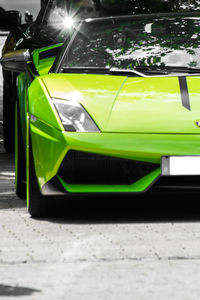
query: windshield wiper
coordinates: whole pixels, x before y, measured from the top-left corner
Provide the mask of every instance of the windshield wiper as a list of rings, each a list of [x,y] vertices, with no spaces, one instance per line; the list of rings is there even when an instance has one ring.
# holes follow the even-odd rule
[[[92,74],[103,74],[129,76],[149,77],[148,75],[168,75],[169,73],[167,70],[153,67],[149,67],[143,66],[145,67],[137,67],[133,69],[121,69],[113,67],[114,68],[104,67],[63,67],[60,72],[67,73],[73,73]]]
[[[111,74],[118,75],[122,75],[126,76],[130,75],[134,76],[132,75],[136,75],[140,77],[148,77],[142,72],[136,70],[138,69],[125,69],[111,68],[110,71]]]
[[[102,67],[63,67],[61,70],[61,72],[66,73],[74,73],[93,74],[97,74],[122,75],[126,76],[127,75],[136,75],[142,77],[146,77],[146,75],[141,72],[134,69],[131,70],[127,69],[110,68]]]
[[[156,76],[162,75],[166,76],[170,74],[171,73],[180,73],[185,75],[190,74],[200,74],[200,68],[190,67],[168,66],[159,67],[157,66],[138,66],[133,69],[120,69],[116,68],[100,67],[63,67],[60,72],[67,73],[71,73],[92,74],[100,74],[117,75],[130,76],[148,77],[153,75]]]
[[[170,70],[171,68],[171,72],[176,72],[180,73],[178,72],[182,73],[195,74],[200,73],[200,68],[194,67],[168,67],[166,68]]]
[[[66,73],[82,73],[86,74],[84,73],[93,74],[110,74],[110,68],[100,67],[63,67],[61,70],[61,72]]]
[[[173,66],[165,66],[161,67],[157,66],[139,66],[135,68],[137,70],[145,72],[145,74],[164,74],[166,75],[172,73],[177,73],[192,74],[196,74],[200,73],[200,68],[192,67]]]

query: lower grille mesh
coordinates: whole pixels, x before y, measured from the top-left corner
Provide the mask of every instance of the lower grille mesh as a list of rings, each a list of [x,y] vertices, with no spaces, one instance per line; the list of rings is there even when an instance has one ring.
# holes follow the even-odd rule
[[[111,185],[128,185],[133,183],[159,167],[159,165],[150,163],[142,162],[111,157],[78,151],[70,150],[63,161],[59,170],[58,175],[66,182],[70,184],[88,184]]]

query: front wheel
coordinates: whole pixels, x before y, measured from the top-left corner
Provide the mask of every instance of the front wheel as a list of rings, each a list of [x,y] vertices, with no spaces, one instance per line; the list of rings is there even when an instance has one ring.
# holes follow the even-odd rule
[[[23,137],[22,134],[20,117],[18,104],[16,102],[15,117],[15,175],[16,193],[19,198],[24,199],[26,198],[26,166],[25,149],[23,141]]]
[[[29,142],[29,159],[28,157],[29,165],[27,171],[28,172],[27,181],[27,200],[28,210],[31,216],[35,218],[42,217],[47,217],[52,216],[52,215],[54,211],[54,206],[53,208],[54,203],[53,199],[49,196],[43,196],[40,191],[36,175],[34,161],[32,149],[31,144],[31,142]]]

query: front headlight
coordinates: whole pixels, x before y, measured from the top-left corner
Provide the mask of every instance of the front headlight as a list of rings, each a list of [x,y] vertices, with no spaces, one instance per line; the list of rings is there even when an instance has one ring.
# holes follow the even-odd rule
[[[99,128],[97,126],[89,115],[81,105],[77,101],[63,100],[53,98],[53,102],[57,110],[63,125],[66,131],[81,132],[100,132]]]

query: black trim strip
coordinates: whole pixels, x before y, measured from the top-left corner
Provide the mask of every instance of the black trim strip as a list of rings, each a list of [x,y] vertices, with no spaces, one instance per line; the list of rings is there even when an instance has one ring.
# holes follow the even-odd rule
[[[185,76],[181,76],[180,78],[179,76],[179,80],[180,90],[181,94],[182,104],[186,109],[191,110],[190,101],[188,89],[187,80]]]

